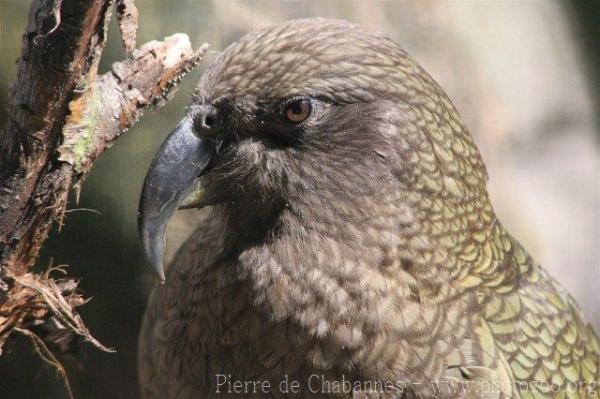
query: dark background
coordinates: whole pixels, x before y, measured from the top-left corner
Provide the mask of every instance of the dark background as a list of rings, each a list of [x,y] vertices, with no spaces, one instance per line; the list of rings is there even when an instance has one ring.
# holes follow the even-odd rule
[[[228,44],[249,30],[282,20],[306,16],[323,16],[349,19],[386,33],[409,51],[447,91],[459,109],[480,148],[490,173],[489,189],[499,217],[545,267],[575,295],[593,324],[600,326],[598,223],[598,125],[594,118],[598,114],[600,13],[597,2],[497,2],[493,3],[285,1],[281,2],[187,1],[136,1],[140,13],[139,44],[178,32],[188,33],[195,47],[205,40],[213,47],[200,69],[187,76],[173,101],[156,113],[150,113],[97,162],[83,187],[79,204],[72,203],[61,233],[54,232],[37,264],[40,271],[51,263],[68,265],[69,273],[81,279],[81,289],[93,299],[79,310],[92,332],[102,343],[118,350],[113,354],[102,353],[83,343],[78,357],[64,359],[77,398],[133,398],[138,396],[136,369],[136,341],[143,310],[154,279],[142,261],[135,225],[137,202],[145,172],[158,145],[182,116],[190,94],[206,63]],[[0,398],[61,398],[66,395],[55,371],[40,361],[24,337],[16,337],[0,358]],[[14,76],[29,5],[27,1],[0,0],[0,124],[4,124],[7,87]],[[173,252],[192,229],[198,211],[187,211],[174,219],[169,230],[169,254]],[[113,23],[101,67],[102,73],[124,55]],[[97,213],[77,208],[95,209]]]

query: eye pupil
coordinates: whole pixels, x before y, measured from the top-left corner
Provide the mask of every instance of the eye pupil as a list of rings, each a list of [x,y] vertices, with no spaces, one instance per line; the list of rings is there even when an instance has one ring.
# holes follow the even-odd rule
[[[311,104],[309,100],[304,99],[300,99],[292,102],[288,104],[285,111],[285,115],[287,119],[291,122],[298,123],[303,121],[310,115],[311,111]]]
[[[299,103],[301,102],[294,102],[291,107],[292,112],[295,114],[301,114],[303,109],[302,104]]]

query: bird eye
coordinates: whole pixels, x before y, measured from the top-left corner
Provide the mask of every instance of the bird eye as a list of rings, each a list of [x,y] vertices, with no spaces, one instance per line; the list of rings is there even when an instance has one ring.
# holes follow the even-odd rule
[[[312,108],[311,102],[307,99],[298,99],[287,104],[284,111],[285,116],[287,120],[293,123],[299,123],[307,119],[311,112]]]

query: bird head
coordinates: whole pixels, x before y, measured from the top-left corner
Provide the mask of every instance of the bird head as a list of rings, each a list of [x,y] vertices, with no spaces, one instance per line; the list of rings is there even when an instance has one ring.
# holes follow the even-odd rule
[[[307,225],[314,222],[334,230],[346,223],[358,224],[381,217],[381,209],[401,208],[406,199],[400,194],[425,196],[442,191],[466,194],[479,185],[485,174],[477,152],[449,100],[428,74],[395,43],[378,33],[368,32],[349,22],[323,19],[305,19],[286,22],[248,34],[222,52],[202,77],[184,118],[161,146],[147,174],[140,203],[139,219],[140,233],[148,260],[163,278],[162,256],[166,223],[178,207],[222,206],[234,215],[237,224],[252,223],[256,231],[266,229],[282,213],[292,214]]]

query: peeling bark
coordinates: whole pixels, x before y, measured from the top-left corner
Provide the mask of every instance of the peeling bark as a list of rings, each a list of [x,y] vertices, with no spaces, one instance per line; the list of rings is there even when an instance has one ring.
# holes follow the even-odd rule
[[[209,46],[203,45],[196,53],[192,53],[188,38],[182,34],[176,34],[167,38],[162,42],[152,41],[133,52],[133,59],[115,63],[112,67],[112,71],[100,76],[80,95],[76,95],[70,104],[70,113],[63,128],[64,143],[57,149],[60,153],[59,160],[67,162],[79,173],[87,173],[98,155],[111,145],[118,136],[136,122],[147,107],[162,104],[173,86],[181,79],[182,75],[193,68]]]
[[[103,350],[108,350],[93,338],[73,308],[86,302],[76,291],[76,283],[66,278],[55,280],[48,274],[36,275],[29,272],[54,222],[62,222],[69,191],[80,183],[99,155],[138,120],[149,106],[160,107],[167,101],[184,74],[197,65],[208,47],[205,43],[195,52],[185,34],[174,34],[162,42],[152,41],[133,51],[132,58],[114,64],[110,72],[97,77],[98,64],[106,41],[106,33],[112,6],[112,0],[34,0],[30,10],[28,26],[24,35],[17,79],[11,90],[7,122],[0,138],[0,354],[4,344],[13,332],[44,333],[43,340],[49,346],[68,341],[69,336],[79,336]],[[121,0],[117,2],[120,28],[126,51],[135,47],[137,12],[132,0]]]
[[[116,0],[117,18],[118,23],[124,48],[127,53],[131,53],[135,47],[136,43],[136,36],[138,24],[138,11],[133,0]]]

